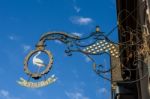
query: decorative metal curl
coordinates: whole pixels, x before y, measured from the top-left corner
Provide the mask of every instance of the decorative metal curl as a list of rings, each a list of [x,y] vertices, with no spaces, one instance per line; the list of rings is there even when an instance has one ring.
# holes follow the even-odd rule
[[[133,48],[138,45],[138,46],[142,46],[142,44],[137,35],[132,35],[133,34],[140,32],[141,31],[132,30],[132,29],[128,27],[129,31],[124,31],[127,33],[133,36],[129,41],[118,43],[115,42],[110,40],[104,33],[99,31],[93,32],[88,36],[86,37],[81,38],[81,37],[73,35],[63,32],[49,32],[43,35],[40,39],[36,46],[40,49],[38,50],[42,50],[44,49],[46,44],[44,43],[48,40],[56,40],[60,41],[65,44],[67,48],[65,51],[65,53],[69,56],[71,56],[73,52],[79,52],[83,54],[89,58],[93,64],[93,69],[99,76],[104,78],[112,82],[118,82],[116,81],[112,81],[112,80],[108,78],[103,76],[103,74],[111,72],[113,69],[117,67],[118,66],[111,66],[109,69],[105,70],[104,70],[100,67],[104,66],[101,64],[97,64],[95,60],[91,57],[94,55],[98,55],[107,54],[115,58],[119,58],[124,51],[128,49],[133,49],[133,52],[135,52],[129,55],[129,56],[124,58],[124,60],[128,60],[131,56],[130,55],[137,56],[135,55],[139,56],[139,52],[136,52]],[[132,74],[131,71],[136,71],[140,69],[138,68],[136,63],[136,68],[131,68],[124,66],[123,65],[122,71],[124,71],[128,72],[128,80],[131,80],[123,83],[131,83],[136,82],[142,79],[146,76],[146,74],[140,78],[139,78],[132,80],[131,79]],[[38,75],[32,75],[33,78],[39,77],[43,76],[40,74]],[[130,43],[133,39],[137,39],[138,41],[130,44]],[[83,43],[88,41],[91,40],[91,42],[87,44]],[[134,60],[140,60],[136,57],[134,57]],[[26,74],[30,75],[33,73],[28,73]],[[121,49],[118,48],[121,46]],[[43,73],[47,73],[49,72],[45,72]],[[118,65],[121,66],[122,64]],[[124,36],[127,34],[123,35]],[[137,62],[132,62],[135,63]],[[134,63],[133,66],[135,65]],[[31,53],[33,53],[32,51]],[[136,33],[133,33],[134,32]],[[144,65],[144,62],[143,63]],[[26,71],[27,73],[27,70]]]
[[[49,32],[45,34],[41,37],[39,43],[38,41],[37,46],[43,46],[47,45],[45,43],[46,40],[58,40],[65,44],[67,46],[67,50],[66,48],[65,53],[69,56],[71,56],[73,52],[79,52],[83,54],[89,58],[93,63],[93,68],[95,72],[103,73],[110,72],[114,67],[110,67],[110,69],[106,70],[99,69],[97,68],[102,66],[101,64],[97,64],[93,58],[92,59],[92,55],[101,55],[106,53],[107,54],[117,58],[120,56],[119,49],[118,45],[113,43],[108,37],[104,35],[104,33],[99,31],[98,26],[96,29],[96,32],[92,32],[91,34],[86,37],[81,38],[77,36],[65,33],[66,32]],[[83,44],[83,42],[85,42],[89,41],[90,40],[92,41],[88,44]]]

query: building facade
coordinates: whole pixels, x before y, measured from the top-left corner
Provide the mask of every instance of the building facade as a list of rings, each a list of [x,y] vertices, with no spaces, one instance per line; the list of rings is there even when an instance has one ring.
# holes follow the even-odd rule
[[[117,63],[115,59],[111,59],[112,63],[112,65],[119,65],[113,70],[112,71],[112,99],[150,99],[150,48],[150,0],[117,0],[117,13],[118,23],[117,21],[118,26],[119,44],[119,48],[125,50],[120,50],[121,56],[117,59]],[[120,75],[122,76],[117,76]]]

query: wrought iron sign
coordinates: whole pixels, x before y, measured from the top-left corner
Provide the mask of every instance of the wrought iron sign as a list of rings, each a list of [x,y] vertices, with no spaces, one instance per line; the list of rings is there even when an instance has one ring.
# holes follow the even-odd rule
[[[53,63],[53,56],[51,52],[45,49],[46,44],[44,43],[48,40],[58,40],[65,44],[67,49],[65,50],[65,54],[66,52],[68,56],[71,56],[73,52],[79,52],[87,56],[93,63],[93,70],[100,76],[112,82],[116,82],[103,76],[103,74],[107,73],[108,72],[112,72],[110,71],[116,67],[115,65],[115,67],[109,66],[111,67],[107,70],[103,70],[102,68],[98,68],[102,66],[101,64],[97,64],[95,60],[91,57],[94,55],[98,55],[107,54],[115,58],[119,58],[123,51],[124,50],[130,48],[131,48],[136,45],[136,46],[143,45],[139,42],[133,42],[132,44],[128,44],[128,46],[124,46],[122,45],[127,45],[128,41],[126,42],[120,43],[116,43],[110,40],[104,33],[100,31],[99,27],[96,27],[96,31],[91,33],[89,36],[81,38],[79,36],[73,35],[67,33],[61,32],[49,32],[43,35],[40,39],[36,46],[36,49],[30,52],[26,57],[24,61],[24,72],[29,76],[28,80],[26,80],[23,78],[20,79],[20,81],[18,81],[19,84],[26,87],[36,88],[45,86],[50,84],[56,81],[57,78],[53,75],[46,79],[45,75],[46,76],[48,74],[52,67]],[[33,58],[33,64],[38,66],[38,68],[37,72],[33,72],[29,69],[28,62],[32,56]],[[49,56],[49,61],[46,65],[40,58],[36,58],[42,53],[44,53]],[[144,78],[147,74],[144,74],[142,78],[123,82],[124,83],[131,83],[136,82]],[[144,62],[138,58],[133,62],[136,65],[137,62],[139,62],[143,64]],[[129,71],[133,71],[133,69],[124,66],[122,69],[131,72]],[[42,71],[38,70],[43,67],[45,67],[46,68]],[[136,66],[135,71],[139,68],[141,68],[140,66]],[[45,79],[41,81],[39,81],[43,76]],[[87,43],[89,39],[91,41],[87,44],[85,44],[86,41]],[[136,55],[141,53],[139,53],[139,52],[135,52]],[[119,49],[120,45],[123,48]],[[35,81],[34,82],[30,81],[31,79]],[[132,36],[136,36],[136,37],[138,36],[134,35]],[[131,76],[130,74],[129,72],[129,76]],[[131,30],[130,32],[127,33],[131,33]],[[134,32],[133,30],[132,33]],[[128,58],[131,56],[127,57]],[[38,81],[40,82],[35,82]]]
[[[37,80],[39,79],[43,76],[44,76],[49,72],[52,67],[53,61],[53,57],[50,51],[46,50],[37,49],[35,50],[30,52],[25,59],[24,64],[24,71],[29,77],[30,78],[34,78],[32,79]],[[20,78],[20,81],[18,81],[19,84],[23,86],[28,87],[36,88],[45,86],[56,81],[56,79],[54,75],[53,75],[47,79],[44,79],[44,81],[36,82],[37,83],[33,82],[35,83],[26,80],[22,78]],[[33,64],[39,67],[38,68],[38,69],[36,73],[31,72],[28,67],[28,62],[32,55],[33,56],[34,54],[36,54],[33,58]],[[46,64],[44,64],[43,60],[42,60],[39,58],[36,57],[42,53],[40,52],[44,52],[47,56],[48,55],[50,61],[49,62],[46,66]],[[45,68],[46,69],[41,72],[39,72],[40,68],[44,66]]]

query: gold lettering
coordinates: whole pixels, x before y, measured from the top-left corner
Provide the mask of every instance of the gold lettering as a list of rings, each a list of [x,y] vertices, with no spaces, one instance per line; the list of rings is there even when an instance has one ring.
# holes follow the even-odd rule
[[[16,82],[18,83],[18,84],[25,87],[36,88],[43,87],[48,85],[56,81],[56,78],[55,77],[51,77],[47,79],[48,80],[37,82],[29,82],[23,78],[20,78],[20,80]]]
[[[41,83],[41,86],[45,86],[45,84],[43,80]]]

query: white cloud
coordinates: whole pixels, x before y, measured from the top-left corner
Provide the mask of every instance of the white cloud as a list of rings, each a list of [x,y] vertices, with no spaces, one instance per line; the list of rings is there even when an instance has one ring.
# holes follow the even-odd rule
[[[73,73],[76,78],[79,78],[78,72],[75,70],[72,71]]]
[[[13,41],[18,39],[17,38],[16,36],[15,36],[10,35],[8,38]]]
[[[37,0],[37,3],[41,3],[43,1],[41,0]]]
[[[76,32],[75,32],[71,33],[71,34],[81,37],[82,35],[83,34]]]
[[[32,93],[35,93],[36,95],[41,96],[43,95],[43,91],[39,89],[30,89],[28,90]]]
[[[80,92],[65,92],[65,93],[69,99],[88,99],[90,98],[84,95]]]
[[[43,94],[43,92],[39,90],[36,92],[38,96],[42,96]]]
[[[24,45],[22,46],[24,51],[25,52],[31,49],[31,46],[29,45]]]
[[[0,99],[20,99],[20,98],[12,96],[13,95],[10,95],[9,91],[5,90],[1,89],[3,90],[0,90]]]
[[[76,17],[71,17],[71,22],[75,24],[84,25],[88,25],[93,22],[93,19],[88,17],[74,16]]]
[[[74,9],[78,14],[81,10],[81,8],[75,5],[74,8]]]
[[[58,40],[55,40],[55,43],[60,44],[62,44],[62,42]]]
[[[100,88],[99,90],[98,88],[98,93],[102,93],[103,95],[103,93],[107,93],[107,89],[105,88]]]
[[[10,41],[11,40],[14,40],[14,37],[13,36],[9,36]]]
[[[5,97],[9,96],[9,92],[5,90],[1,90],[0,93],[1,95]]]
[[[4,69],[2,68],[0,68],[0,74],[3,74],[4,73]],[[2,67],[3,67],[3,66],[2,65]]]
[[[85,61],[86,59],[86,62],[90,62],[91,61],[89,57],[86,57]]]
[[[90,62],[91,60],[88,56],[84,55],[83,55],[85,59],[86,62]]]
[[[73,0],[74,3],[76,3],[76,0]]]

